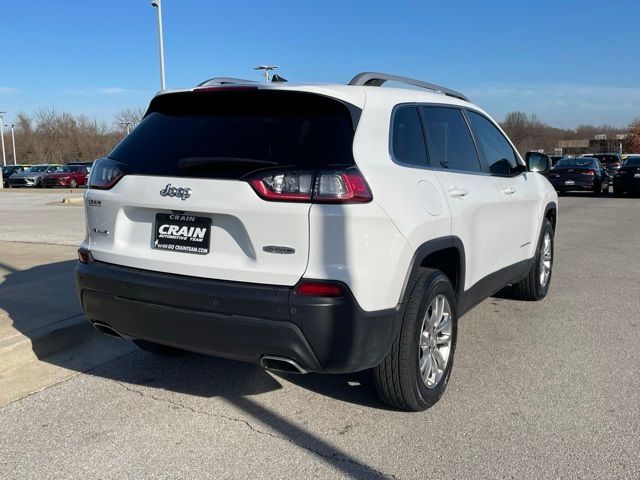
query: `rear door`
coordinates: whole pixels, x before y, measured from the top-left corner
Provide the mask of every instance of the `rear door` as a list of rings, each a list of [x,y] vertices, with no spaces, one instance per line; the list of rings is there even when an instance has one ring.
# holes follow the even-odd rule
[[[464,244],[466,265],[464,289],[467,290],[480,280],[507,265],[509,260],[505,254],[505,244],[503,239],[507,237],[512,226],[503,211],[504,195],[499,189],[492,177],[483,172],[478,154],[462,110],[456,107],[435,106],[422,107],[427,140],[430,164],[436,171],[446,195],[452,218],[452,234],[460,239]]]
[[[155,98],[145,119],[108,156],[115,166],[120,165],[126,175],[110,190],[89,189],[86,197],[89,246],[96,260],[155,271],[226,280],[293,286],[302,275],[307,265],[309,238],[309,203],[290,201],[267,201],[258,195],[248,181],[255,172],[275,171],[274,183],[279,170],[312,170],[317,167],[354,165],[352,150],[354,129],[350,111],[345,104],[330,98],[307,93],[270,90],[222,88],[162,95]],[[301,184],[287,187],[301,191],[311,186]],[[96,164],[91,175],[101,174]]]

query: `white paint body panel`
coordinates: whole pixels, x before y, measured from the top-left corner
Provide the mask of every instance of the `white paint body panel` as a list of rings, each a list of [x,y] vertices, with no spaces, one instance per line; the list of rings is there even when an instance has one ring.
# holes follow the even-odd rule
[[[460,238],[465,248],[466,266],[465,291],[492,272],[533,257],[546,205],[557,200],[557,194],[543,176],[531,173],[505,178],[405,166],[394,163],[388,151],[392,108],[401,103],[443,103],[482,110],[467,102],[435,93],[406,89],[328,85],[269,84],[259,88],[309,92],[336,98],[363,109],[354,139],[353,150],[355,161],[370,186],[374,200],[367,204],[335,205],[313,205],[301,203],[269,202],[260,199],[246,182],[238,181],[138,176],[126,176],[110,191],[90,190],[86,193],[87,237],[82,245],[90,250],[96,260],[148,270],[222,280],[292,286],[302,278],[338,280],[346,283],[363,309],[369,311],[392,308],[397,306],[415,250],[429,240],[454,235]],[[211,253],[205,256],[151,249],[155,213],[168,213],[173,210],[212,218]],[[185,201],[158,195],[167,184],[192,188],[192,196]],[[293,255],[266,253],[261,249],[268,244],[296,249]],[[448,190],[460,187],[469,193],[454,199]],[[516,191],[512,194],[503,193],[509,186]]]

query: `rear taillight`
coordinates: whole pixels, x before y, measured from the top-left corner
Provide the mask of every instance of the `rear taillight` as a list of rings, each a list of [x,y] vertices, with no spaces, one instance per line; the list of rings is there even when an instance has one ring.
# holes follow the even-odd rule
[[[329,282],[322,282],[302,280],[297,286],[294,291],[296,295],[319,297],[339,297],[343,295],[342,287],[338,284]]]
[[[90,252],[90,251],[83,249],[79,249],[78,252],[78,258],[79,262],[85,264],[89,264],[94,262],[94,260]]]
[[[345,170],[328,170],[306,171],[287,170],[262,172],[248,180],[258,195],[267,200],[275,201],[325,203],[364,203],[372,200],[372,194],[362,174],[355,168],[349,168]]]
[[[89,178],[89,188],[106,190],[112,188],[119,180],[125,176],[126,172],[126,166],[120,162],[110,159],[99,159],[93,164]]]
[[[593,170],[587,170],[581,173],[585,174],[583,175],[587,175],[594,176],[595,175],[595,171]]]

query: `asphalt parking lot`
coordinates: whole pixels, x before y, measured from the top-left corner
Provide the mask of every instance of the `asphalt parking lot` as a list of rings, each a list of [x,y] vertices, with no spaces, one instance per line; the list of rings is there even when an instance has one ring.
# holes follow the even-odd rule
[[[561,196],[553,278],[548,298],[538,303],[512,301],[505,291],[483,302],[462,319],[453,374],[446,394],[434,408],[420,414],[391,411],[377,400],[367,372],[345,376],[278,376],[251,365],[192,354],[175,358],[159,358],[137,350],[0,408],[0,478],[288,478],[391,478],[640,479],[640,199],[572,195]],[[47,243],[65,243],[82,239],[83,216],[81,207],[51,205],[26,193],[0,194],[1,240],[39,241],[25,232],[38,230]],[[13,260],[0,253],[0,264],[10,265]]]

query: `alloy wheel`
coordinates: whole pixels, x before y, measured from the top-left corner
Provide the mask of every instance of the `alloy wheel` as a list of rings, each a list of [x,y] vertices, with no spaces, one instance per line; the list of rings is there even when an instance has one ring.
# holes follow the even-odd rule
[[[453,326],[451,307],[445,295],[439,294],[434,297],[426,311],[422,323],[418,350],[420,374],[425,386],[430,389],[436,387],[439,383],[446,371],[451,353]]]

